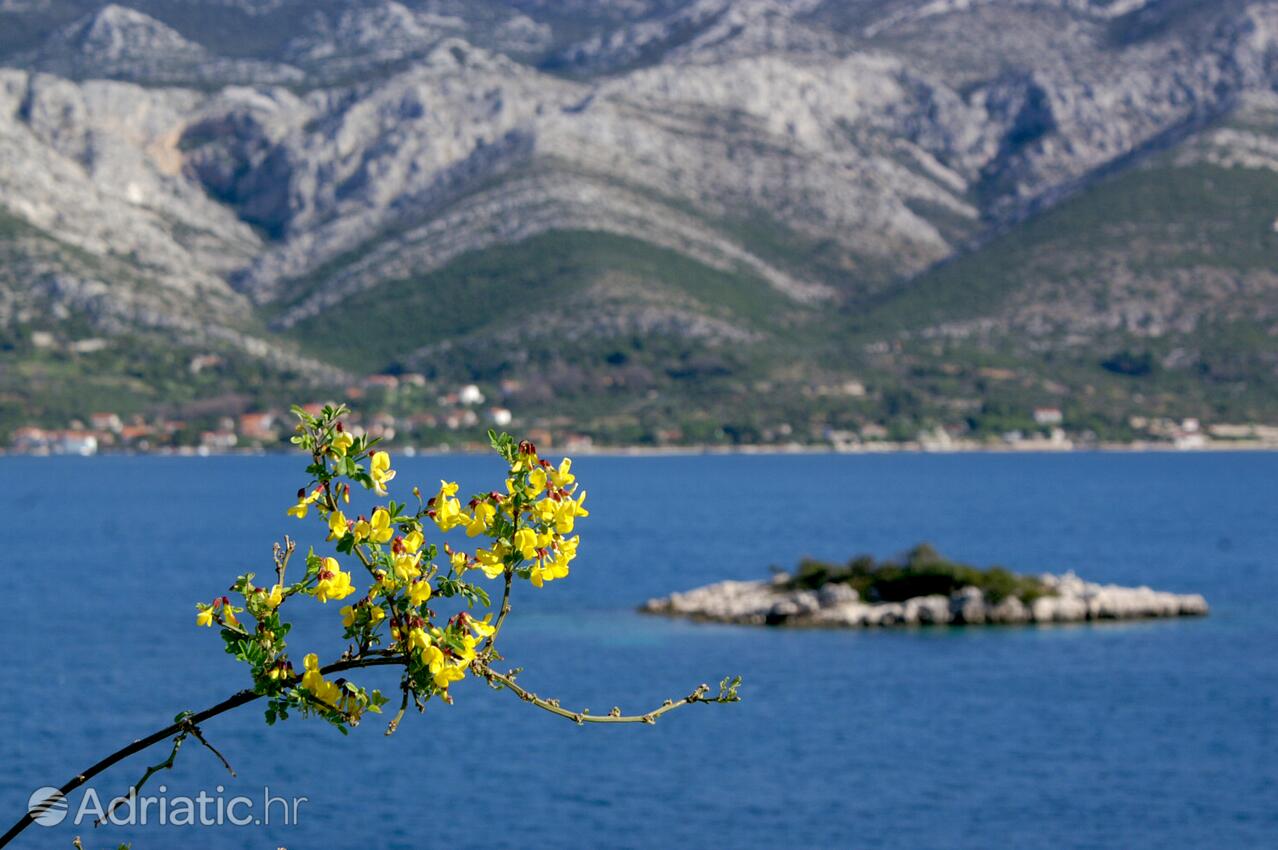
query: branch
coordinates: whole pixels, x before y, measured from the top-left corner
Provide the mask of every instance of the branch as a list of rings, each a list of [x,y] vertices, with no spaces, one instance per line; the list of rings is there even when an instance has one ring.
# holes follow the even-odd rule
[[[141,778],[131,786],[126,796],[117,798],[112,804],[107,812],[94,822],[94,826],[99,827],[109,819],[119,807],[136,798],[141,789],[154,774],[172,768],[182,744],[189,735],[194,737],[217,757],[234,779],[236,773],[221,752],[211,745],[203,735],[202,731],[183,713],[177,721],[184,724],[182,731],[173,739],[173,747],[167,759],[148,768]]]
[[[512,567],[506,566],[504,573],[504,587],[502,601],[492,634],[489,635],[481,651],[486,657],[492,653],[497,638],[505,619],[511,610],[511,596],[514,571]]]
[[[507,688],[523,700],[551,713],[573,721],[580,725],[587,723],[637,723],[654,724],[661,715],[678,708],[696,703],[728,703],[741,701],[736,692],[741,680],[739,676],[734,680],[726,679],[721,683],[719,696],[706,697],[710,690],[709,685],[701,684],[689,695],[677,701],[667,700],[659,707],[645,714],[633,715],[622,715],[619,708],[614,707],[608,715],[592,716],[587,708],[577,713],[563,708],[556,699],[544,699],[518,685],[512,676],[500,674],[481,662],[472,662],[472,668],[476,674],[485,678],[494,689]]]
[[[64,798],[96,776],[118,763],[149,748],[162,741],[182,734],[187,728],[188,724],[193,726],[259,699],[264,695],[247,689],[236,693],[221,702],[202,711],[184,716],[181,720],[167,726],[116,751],[67,781],[59,790]],[[403,654],[341,661],[322,667],[321,672],[325,674],[373,666],[406,665],[407,659]],[[35,821],[33,812],[28,812],[0,837],[0,849],[8,844]],[[290,685],[300,681],[300,677],[293,677],[284,683]]]

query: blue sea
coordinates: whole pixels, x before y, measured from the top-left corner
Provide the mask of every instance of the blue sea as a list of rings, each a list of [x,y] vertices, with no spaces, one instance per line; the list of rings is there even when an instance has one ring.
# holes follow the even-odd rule
[[[1073,454],[1069,455],[590,457],[574,467],[589,494],[581,551],[570,578],[537,590],[522,584],[503,641],[508,666],[525,667],[520,682],[571,707],[644,711],[732,673],[744,677],[740,705],[685,707],[648,726],[576,726],[469,679],[455,686],[456,705],[434,702],[389,739],[375,716],[345,738],[320,721],[295,719],[268,729],[257,704],[208,722],[203,730],[238,771],[235,780],[194,741],[149,785],[168,794],[301,798],[296,822],[217,827],[32,825],[12,846],[67,848],[76,834],[92,849],[132,840],[134,848],[596,848],[805,846],[819,848],[1166,848],[1278,847],[1278,454]],[[61,783],[105,754],[168,723],[179,710],[204,708],[248,683],[213,631],[194,627],[194,602],[220,595],[238,573],[269,573],[271,543],[288,531],[321,548],[323,539],[283,513],[303,481],[299,457],[0,459],[1,576],[0,832],[24,812],[32,789]],[[855,553],[894,554],[924,540],[955,559],[1031,572],[1074,570],[1087,579],[1205,594],[1213,608],[1206,619],[1058,627],[930,628],[857,632],[754,629],[669,621],[633,613],[644,599],[726,578],[759,578],[806,555],[842,560]],[[399,458],[398,493],[456,478],[466,493],[501,483],[499,460],[476,456]],[[289,640],[295,651],[337,652],[338,606],[295,600],[304,613]],[[103,800],[119,793],[169,750],[163,744],[90,783]],[[360,681],[395,692],[394,672],[365,671]]]

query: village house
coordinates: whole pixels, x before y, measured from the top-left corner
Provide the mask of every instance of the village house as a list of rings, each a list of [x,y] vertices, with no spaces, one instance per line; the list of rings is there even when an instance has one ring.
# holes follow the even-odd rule
[[[87,456],[96,454],[98,450],[98,438],[90,432],[79,430],[69,430],[60,433],[53,443],[54,453]]]
[[[118,415],[112,412],[95,412],[90,415],[90,427],[96,431],[108,431],[117,433],[122,429],[123,425],[122,421]]]
[[[1063,415],[1061,409],[1054,407],[1036,407],[1033,411],[1033,418],[1036,424],[1043,426],[1051,426],[1060,425],[1063,421]]]
[[[276,415],[268,412],[263,413],[246,413],[240,415],[238,425],[239,435],[247,440],[267,442],[272,442],[278,439],[278,434],[274,429]]]
[[[11,444],[16,453],[39,454],[48,452],[50,436],[47,432],[40,428],[32,426],[26,426],[16,429],[11,436]]]
[[[485,401],[485,397],[476,384],[469,384],[462,387],[458,390],[457,397],[459,403],[465,405],[477,405],[481,404]]]

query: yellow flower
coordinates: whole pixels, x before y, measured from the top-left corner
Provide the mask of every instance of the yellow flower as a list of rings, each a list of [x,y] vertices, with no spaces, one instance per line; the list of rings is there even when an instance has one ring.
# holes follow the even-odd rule
[[[350,628],[354,625],[356,618],[356,612],[354,606],[345,606],[340,611],[344,627]]]
[[[342,600],[356,591],[351,582],[351,575],[341,570],[338,561],[332,557],[327,557],[320,572],[320,580],[313,592],[317,600],[324,603],[330,600]]]
[[[341,696],[341,689],[335,684],[324,679],[319,669],[318,658],[313,652],[304,657],[304,673],[302,677],[302,686],[319,700],[335,708]]]
[[[516,531],[513,542],[514,546],[525,559],[531,559],[536,557],[536,551],[538,547],[538,538],[536,533],[532,529],[522,528]]]
[[[421,627],[417,627],[410,630],[408,642],[411,649],[420,651],[432,645],[429,635]]]
[[[196,621],[197,626],[202,627],[211,627],[213,620],[213,609],[210,607],[198,611]]]
[[[226,625],[232,628],[239,628],[239,623],[235,615],[234,609],[228,605],[223,605],[223,618]]]
[[[432,590],[430,583],[424,580],[412,582],[408,589],[408,597],[411,605],[415,607],[423,604],[431,598]]]
[[[569,573],[569,564],[576,556],[580,537],[559,540],[557,553],[554,558],[541,560],[533,568],[530,575],[530,581],[536,587],[542,587],[545,582],[566,577]]]
[[[419,553],[415,554],[405,553],[395,554],[392,564],[395,574],[398,579],[405,582],[418,578],[421,574],[419,563],[421,557]]]
[[[547,473],[540,467],[533,470],[529,475],[529,486],[527,492],[530,498],[534,497],[539,493],[545,490],[547,479]]]
[[[369,609],[370,624],[375,625],[385,619],[385,611],[379,606],[374,606]]]
[[[372,530],[370,523],[361,517],[354,522],[351,530],[354,537],[354,541],[357,543],[361,542],[368,538]]]
[[[373,482],[373,491],[380,496],[387,496],[386,483],[395,478],[396,472],[390,468],[390,455],[384,451],[378,451],[373,454],[371,458],[369,474]]]
[[[504,558],[505,543],[498,543],[493,550],[481,549],[476,550],[475,556],[480,568],[488,579],[492,579],[502,575],[505,569]]]
[[[441,481],[441,487],[434,499],[433,509],[435,522],[441,531],[446,532],[456,527],[466,523],[466,518],[462,512],[460,502],[454,496],[458,488],[458,484]]]
[[[394,534],[390,524],[390,516],[388,512],[380,507],[373,511],[370,526],[369,540],[374,543],[384,543],[389,541]]]
[[[348,523],[343,513],[339,510],[335,510],[330,514],[328,523],[329,533],[327,540],[339,540],[346,535],[348,528]]]
[[[279,606],[283,601],[285,589],[283,585],[277,584],[272,589],[267,596],[265,600],[265,604],[269,609],[273,610]]]
[[[353,444],[354,439],[349,432],[339,430],[330,443],[330,447],[334,456],[339,458],[344,456]]]
[[[551,480],[555,487],[561,488],[565,488],[569,486],[575,481],[575,477],[570,471],[572,463],[571,458],[564,458],[556,471],[553,467],[550,473]]]
[[[308,515],[309,506],[318,500],[322,492],[322,488],[316,487],[308,496],[304,490],[299,491],[298,502],[287,510],[288,515],[296,516],[299,519],[303,519]]]
[[[488,502],[480,502],[475,506],[473,516],[467,525],[466,532],[468,537],[474,537],[487,532],[496,516],[496,507]]]
[[[421,651],[422,662],[432,674],[437,673],[439,669],[443,667],[445,662],[445,657],[442,651],[434,646],[430,646]]]
[[[433,675],[445,666],[445,657],[442,651],[438,647],[430,646],[421,651],[422,662]]]
[[[457,663],[464,667],[474,660],[476,653],[475,651],[478,640],[475,636],[468,634],[462,634],[461,639],[463,650],[457,659]]]
[[[468,556],[463,552],[453,552],[450,556],[450,563],[452,567],[458,574],[463,573],[466,569],[468,561]]]
[[[540,588],[546,582],[565,577],[569,574],[568,562],[561,558],[552,560],[543,560],[538,562],[531,571],[530,580],[533,586]]]
[[[324,679],[319,670],[318,657],[312,653],[304,657],[304,673],[302,679],[302,686],[319,700],[335,708],[341,696],[341,689],[336,685]]]
[[[538,520],[543,523],[548,523],[553,522],[560,508],[561,503],[549,498],[545,498],[534,505],[534,510]]]
[[[424,542],[424,538],[420,530],[415,529],[404,537],[401,543],[402,547],[406,552],[415,553],[420,549]]]
[[[422,628],[415,628],[410,631],[408,641],[411,649],[419,652],[423,663],[432,674],[437,673],[444,665],[445,658],[442,651],[434,645],[430,638]]]
[[[561,535],[571,533],[573,529],[575,518],[589,516],[589,512],[582,506],[587,494],[583,491],[576,501],[570,498],[564,499],[560,504],[555,516],[556,531]]]
[[[431,670],[434,674],[433,680],[436,687],[442,690],[447,690],[450,684],[455,681],[459,681],[463,679],[465,675],[464,668],[450,665],[440,666],[438,671]]]
[[[491,636],[495,631],[495,627],[491,624],[492,614],[490,613],[481,620],[477,620],[470,617],[467,618],[468,625],[473,629],[478,637],[485,638]]]

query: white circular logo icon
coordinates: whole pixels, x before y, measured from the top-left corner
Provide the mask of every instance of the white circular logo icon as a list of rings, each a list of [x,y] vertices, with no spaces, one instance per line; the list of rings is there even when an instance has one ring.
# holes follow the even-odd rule
[[[28,805],[29,814],[37,824],[47,827],[55,826],[61,823],[66,817],[69,811],[69,805],[65,796],[59,789],[45,786],[38,789],[31,794]]]

